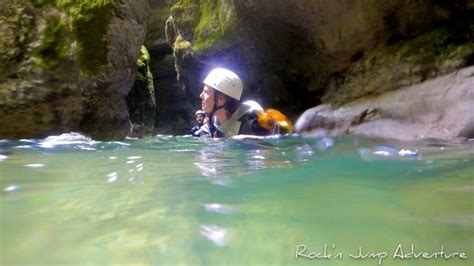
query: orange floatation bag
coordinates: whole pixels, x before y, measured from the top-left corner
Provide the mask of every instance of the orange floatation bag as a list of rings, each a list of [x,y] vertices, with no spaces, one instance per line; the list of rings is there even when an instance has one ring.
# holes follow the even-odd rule
[[[258,111],[256,112],[257,116],[257,121],[261,127],[270,131],[274,134],[293,134],[293,124],[290,119],[287,118],[284,114],[277,110],[273,109],[267,109],[262,112]]]

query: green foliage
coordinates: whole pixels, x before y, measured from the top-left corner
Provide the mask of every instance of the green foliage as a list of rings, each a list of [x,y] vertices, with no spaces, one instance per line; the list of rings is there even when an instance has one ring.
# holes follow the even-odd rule
[[[67,30],[65,21],[56,17],[48,20],[39,46],[34,49],[33,54],[33,58],[36,63],[40,66],[46,69],[51,70],[57,69],[59,67],[60,63],[67,59],[67,50],[68,48],[66,40],[66,36]]]

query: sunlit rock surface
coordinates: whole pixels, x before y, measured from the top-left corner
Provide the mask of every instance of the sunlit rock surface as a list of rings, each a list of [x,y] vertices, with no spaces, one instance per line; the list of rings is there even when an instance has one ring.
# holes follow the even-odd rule
[[[362,99],[334,108],[329,105],[323,105],[307,110],[298,120],[295,126],[297,132],[307,135],[336,135],[348,133],[373,137],[380,137],[407,140],[429,138],[443,138],[450,139],[458,137],[465,138],[474,138],[474,67],[470,67],[417,84],[409,86],[368,99]]]

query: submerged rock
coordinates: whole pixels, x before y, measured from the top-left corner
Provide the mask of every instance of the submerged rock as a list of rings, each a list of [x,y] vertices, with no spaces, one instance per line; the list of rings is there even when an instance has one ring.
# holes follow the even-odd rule
[[[326,135],[351,134],[407,140],[426,138],[448,138],[463,137],[472,138],[472,126],[474,119],[474,65],[418,84],[409,86],[368,99],[362,99],[334,108],[329,105],[323,105],[307,110],[298,120],[295,125],[295,130],[304,135]]]

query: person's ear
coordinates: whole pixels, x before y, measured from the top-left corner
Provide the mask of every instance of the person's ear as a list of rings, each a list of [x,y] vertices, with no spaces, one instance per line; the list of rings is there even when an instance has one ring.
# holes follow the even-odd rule
[[[217,99],[217,103],[219,107],[220,106],[224,104],[225,104],[226,100],[225,99],[222,95],[219,95]]]

